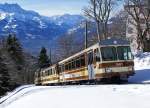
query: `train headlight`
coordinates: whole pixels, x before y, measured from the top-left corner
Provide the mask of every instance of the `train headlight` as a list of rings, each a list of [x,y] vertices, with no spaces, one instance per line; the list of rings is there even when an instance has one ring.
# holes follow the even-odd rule
[[[105,71],[108,72],[112,72],[112,69],[110,68],[106,68]]]

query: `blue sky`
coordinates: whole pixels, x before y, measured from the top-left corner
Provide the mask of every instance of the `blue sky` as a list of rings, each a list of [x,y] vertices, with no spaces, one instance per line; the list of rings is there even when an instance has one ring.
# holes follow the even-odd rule
[[[88,0],[0,0],[0,3],[16,3],[18,4],[23,8],[27,10],[33,10],[40,13],[42,15],[48,16],[57,15],[61,15],[66,13],[73,14],[81,14],[82,12],[83,7],[88,5]]]

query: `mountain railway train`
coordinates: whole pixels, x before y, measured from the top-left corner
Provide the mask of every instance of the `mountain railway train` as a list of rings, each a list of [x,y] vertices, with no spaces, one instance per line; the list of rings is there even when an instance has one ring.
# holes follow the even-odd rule
[[[38,85],[56,85],[77,84],[87,84],[105,82],[110,82],[123,80],[127,80],[129,76],[135,75],[134,74],[134,63],[132,54],[130,49],[130,45],[128,41],[120,39],[113,38],[111,39],[107,39],[100,42],[94,45],[67,58],[47,68],[43,69],[42,68],[40,72],[35,72],[35,84]]]

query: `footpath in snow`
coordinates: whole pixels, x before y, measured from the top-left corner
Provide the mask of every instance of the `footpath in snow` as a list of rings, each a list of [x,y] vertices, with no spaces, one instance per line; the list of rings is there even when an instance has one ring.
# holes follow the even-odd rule
[[[0,99],[0,108],[150,108],[150,57],[150,53],[145,53],[140,56],[141,57],[136,57],[135,60],[135,66],[136,74],[132,77],[129,78],[129,82],[134,83],[140,83],[138,84],[134,84],[112,85],[95,85],[87,86],[89,85],[75,86],[48,86],[50,87],[42,86],[37,86],[29,85],[18,88],[11,93],[10,93],[6,96]]]

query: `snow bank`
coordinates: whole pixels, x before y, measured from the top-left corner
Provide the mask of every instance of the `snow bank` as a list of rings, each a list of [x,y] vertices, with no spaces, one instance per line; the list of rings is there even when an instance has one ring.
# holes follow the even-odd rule
[[[136,55],[134,61],[135,65],[134,69],[135,67],[135,75],[134,76],[129,78],[129,82],[136,83],[150,83],[150,51],[149,53],[147,52],[142,54],[141,54],[137,56]]]
[[[32,85],[25,85],[27,86],[22,86],[16,89],[12,92],[0,99],[0,104],[4,107],[6,105],[10,104],[15,101],[19,99],[21,98],[19,97],[23,97],[30,94],[30,93],[40,91],[44,88],[46,87],[40,86],[39,87]],[[1,105],[0,107],[1,108]]]
[[[147,53],[143,53],[137,56],[136,55],[134,61],[135,65],[135,70],[141,70],[146,69],[150,69],[150,52],[145,52]]]
[[[103,85],[83,86],[75,86],[55,87],[43,87],[43,89],[36,92],[31,87],[30,89],[30,93],[22,97],[17,97],[19,98],[11,103],[5,104],[5,107],[1,105],[1,108],[150,108],[149,99],[150,101],[150,86],[148,85],[134,85],[130,84],[132,85]]]
[[[21,86],[17,88],[11,92],[9,92],[5,95],[7,96],[5,96],[0,99],[0,103],[4,102],[5,101],[9,98],[16,94],[20,91],[26,88],[32,87],[34,85],[25,85]]]

